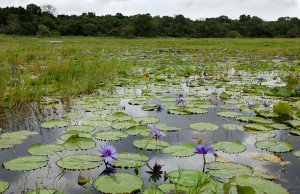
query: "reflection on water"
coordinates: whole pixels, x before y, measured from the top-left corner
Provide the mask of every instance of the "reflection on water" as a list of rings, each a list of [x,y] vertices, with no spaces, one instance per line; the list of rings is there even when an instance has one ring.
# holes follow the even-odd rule
[[[216,115],[216,112],[222,110],[218,108],[210,108],[206,114],[190,115],[169,115],[165,109],[160,113],[153,111],[147,112],[141,110],[141,105],[135,106],[128,104],[129,99],[122,99],[120,104],[125,107],[124,112],[136,117],[141,116],[156,116],[160,119],[159,123],[163,123],[167,125],[181,128],[181,131],[171,132],[167,132],[165,139],[173,145],[184,143],[196,145],[198,139],[202,138],[205,144],[210,144],[216,141],[228,141],[237,140],[247,146],[247,150],[239,154],[228,154],[218,151],[215,153],[234,161],[249,165],[253,167],[260,167],[271,171],[272,175],[276,177],[275,181],[290,189],[290,193],[299,193],[300,189],[299,184],[294,184],[300,174],[299,160],[290,153],[283,153],[281,154],[285,161],[290,161],[291,163],[285,166],[272,162],[254,160],[249,157],[249,153],[259,152],[264,153],[268,153],[255,147],[254,142],[260,138],[257,136],[244,131],[231,131],[225,130],[222,126],[225,124],[235,124],[239,122],[232,118],[225,118]],[[78,176],[85,178],[90,177],[92,181],[101,174],[107,174],[111,176],[116,172],[125,172],[135,174],[134,169],[106,168],[103,164],[98,168],[93,169],[82,172],[77,171],[63,170],[56,165],[56,161],[62,157],[78,153],[96,153],[100,146],[105,144],[105,141],[96,140],[97,145],[94,149],[81,151],[67,151],[50,156],[49,165],[36,170],[25,172],[17,172],[4,169],[1,165],[0,170],[0,179],[7,181],[12,183],[9,189],[8,193],[20,193],[23,191],[34,190],[37,183],[40,187],[55,188],[66,193],[88,193],[89,189],[93,193],[98,193],[90,184],[78,185]],[[13,112],[9,111],[4,120],[2,118],[0,126],[4,131],[29,130],[33,130],[40,133],[29,138],[22,144],[9,149],[0,150],[0,162],[2,163],[15,157],[28,155],[27,150],[30,145],[34,143],[62,143],[58,138],[64,129],[62,128],[46,129],[40,128],[41,121],[52,118],[60,118],[64,111],[62,108],[44,109],[38,106],[31,106],[19,111]],[[164,154],[160,151],[147,151],[143,151],[150,159],[147,164],[139,169],[139,175],[144,181],[146,186],[150,186],[149,179],[159,184],[164,182],[164,172],[181,169],[197,169],[201,171],[203,167],[203,158],[200,154],[189,157],[179,158]],[[130,136],[119,141],[110,143],[116,147],[119,152],[133,152],[138,153],[141,151],[132,145],[133,140],[138,137]],[[211,122],[220,126],[219,130],[210,132],[206,131],[198,131],[192,130],[188,127],[191,122]],[[276,131],[276,139],[290,142],[295,146],[295,150],[300,149],[299,140],[297,137],[289,135],[287,131]],[[207,153],[206,158],[207,163],[215,161],[215,156]],[[215,92],[222,92],[224,88],[216,89],[217,88],[208,90],[208,93]],[[220,105],[223,103],[217,98],[212,100]],[[156,103],[161,101],[152,98],[150,101]],[[175,96],[178,93],[174,92],[167,95]],[[126,91],[120,89],[121,94]]]

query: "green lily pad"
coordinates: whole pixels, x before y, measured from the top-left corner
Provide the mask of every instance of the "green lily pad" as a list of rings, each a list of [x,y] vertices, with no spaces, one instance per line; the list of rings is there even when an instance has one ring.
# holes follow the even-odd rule
[[[168,126],[165,124],[156,124],[155,126],[158,130],[170,132],[177,131],[181,130],[181,128],[174,127]]]
[[[63,114],[62,117],[62,118],[69,119],[79,119],[85,116],[86,115],[84,115],[80,113],[65,113],[67,114]]]
[[[242,115],[240,113],[236,112],[217,112],[216,114],[219,116],[225,117],[234,118],[237,116]]]
[[[169,146],[169,144],[168,142],[164,140],[160,141],[155,139],[156,138],[141,138],[134,140],[133,143],[134,146],[141,149],[152,150],[159,150]]]
[[[289,126],[284,124],[278,123],[274,123],[268,126],[270,126],[270,127],[275,129],[282,130],[286,130],[292,128]]]
[[[279,114],[278,114],[274,112],[266,111],[253,111],[259,116],[265,118],[274,118],[279,117]]]
[[[220,162],[214,162],[206,165],[206,166],[209,170],[209,175],[210,173],[213,177],[214,176],[222,178],[231,178],[232,176],[236,176],[244,174],[250,175],[253,171],[251,167],[246,165],[237,163],[229,162],[224,163]]]
[[[134,126],[127,129],[126,132],[127,134],[132,135],[140,135],[146,137],[148,137],[151,131],[152,130],[148,129],[150,128],[144,125],[137,125],[139,126]]]
[[[129,152],[118,153],[118,160],[114,160],[112,164],[114,166],[119,167],[130,168],[139,167],[145,165],[148,160],[149,160],[148,156],[142,154],[138,154]]]
[[[67,120],[54,119],[50,119],[50,120],[43,122],[41,125],[42,128],[46,128],[48,129],[57,127],[62,128],[60,127],[65,127],[69,125],[69,121]]]
[[[144,194],[165,194],[165,193],[158,189],[154,188],[148,188],[144,190],[143,193]]]
[[[39,190],[29,191],[31,192],[26,192],[26,194],[38,194],[36,193],[41,194],[62,194],[64,193],[60,192],[55,189],[37,189]]]
[[[293,135],[300,136],[300,130],[298,129],[293,130],[289,131],[289,133]]]
[[[159,122],[159,118],[155,116],[141,116],[143,117],[139,117],[132,119],[135,121],[141,124],[150,124]]]
[[[109,141],[116,141],[121,139],[124,138],[128,137],[128,134],[124,132],[113,130],[109,130],[105,131],[100,131],[96,133],[95,134],[95,138],[100,140]]]
[[[120,121],[131,120],[132,118],[131,116],[125,113],[121,112],[116,112],[111,115],[105,118],[107,121],[116,121],[116,120]]]
[[[164,193],[175,193],[177,191],[179,193],[188,193],[190,189],[190,187],[180,186],[182,185],[176,185],[175,187],[175,184],[162,184],[157,187]]]
[[[300,157],[300,150],[297,150],[293,152],[293,155],[297,157]]]
[[[0,139],[0,149],[6,149],[16,146],[14,145],[22,144],[23,142],[22,140],[18,139]]]
[[[240,189],[242,188],[249,187],[253,189],[252,193],[261,194],[271,193],[282,194],[288,194],[289,192],[284,188],[280,185],[268,180],[262,179],[264,178],[250,176],[248,175],[239,175],[241,176],[236,176],[232,177],[232,179],[224,185],[224,191],[227,192],[229,191],[230,187],[235,186]],[[251,192],[247,192],[245,193],[249,193]]]
[[[208,113],[208,111],[204,109],[195,107],[187,107],[186,109],[185,107],[185,112],[187,112],[191,114],[203,114]]]
[[[255,146],[258,148],[265,149],[271,152],[288,152],[294,149],[293,145],[291,143],[287,142],[280,141],[274,140],[260,140],[255,142]]]
[[[300,125],[300,120],[289,120],[285,122],[291,125],[296,128],[297,127],[299,127]]]
[[[137,126],[138,124],[137,122],[133,120],[128,120],[130,121],[121,121],[113,124],[112,127],[112,128],[117,129],[121,129],[119,130],[123,129],[127,129],[134,126]]]
[[[96,128],[97,127],[102,128],[106,128],[111,126],[111,122],[104,120],[97,120],[93,121],[90,121],[82,123],[85,125],[92,126]]]
[[[65,142],[63,145],[67,150],[79,150],[77,149],[86,150],[91,149],[95,147],[96,146],[96,142],[95,144],[94,140],[87,138],[81,137],[77,137],[79,138],[70,138],[66,141]]]
[[[272,128],[264,126],[264,125],[251,123],[249,124],[244,125],[244,129],[251,132],[251,131],[255,131],[264,132],[273,130]]]
[[[82,137],[91,139],[92,138],[92,134],[90,133],[83,132],[74,130],[70,130],[72,131],[69,131],[65,133],[63,133],[60,137],[60,138],[62,141],[66,141],[71,138],[77,138]]]
[[[246,150],[246,146],[242,144],[238,141],[228,141],[230,142],[224,141],[218,141],[220,142],[216,142],[211,145],[212,148],[216,150],[221,150],[226,153],[233,154],[244,152]]]
[[[255,159],[261,160],[264,161],[276,162],[278,163],[283,162],[283,158],[282,156],[278,154],[264,153],[252,153],[250,154],[249,155],[249,156]]]
[[[4,168],[15,171],[21,171],[32,170],[40,168],[46,166],[48,163],[48,157],[42,156],[23,156],[25,157],[20,157],[13,159],[3,163]]]
[[[0,138],[5,139],[17,139],[22,140],[26,139],[30,136],[32,135],[36,135],[40,133],[33,131],[14,131],[16,132],[3,133],[0,137]]]
[[[139,177],[130,174],[122,173],[117,173],[113,176],[103,175],[98,177],[94,182],[93,184],[96,190],[97,190],[103,193],[121,194],[126,193],[131,193],[139,191],[142,188],[143,182]]]
[[[249,118],[248,122],[262,124],[270,124],[274,123],[274,121],[269,119],[261,118],[263,117],[259,117],[255,116],[257,117],[249,117]]]
[[[60,152],[65,150],[65,147],[61,145],[55,144],[51,144],[40,143],[36,144],[32,144],[28,149],[28,153],[30,153],[32,155],[48,156],[49,155],[55,154],[56,152]]]
[[[9,183],[7,182],[3,182],[5,181],[0,180],[0,193],[4,193],[9,187]]]
[[[280,115],[289,114],[293,111],[291,107],[290,107],[288,103],[280,101],[276,103],[273,106],[273,111],[278,114]]]
[[[162,150],[163,152],[167,154],[171,154],[172,156],[179,157],[186,157],[194,155],[195,150],[195,146],[191,144],[183,144],[179,145],[176,145],[167,147]]]
[[[238,130],[243,131],[244,130],[243,125],[231,124],[224,124],[223,128],[224,126],[224,129],[229,130]]]
[[[258,135],[256,136],[266,139],[268,139],[276,137],[276,134],[271,132],[262,132],[264,133],[260,132],[255,134]]]
[[[65,131],[67,132],[72,131],[76,131],[89,133],[94,131],[95,129],[95,127],[87,125],[73,125],[75,126],[71,126],[67,128],[66,129]]]
[[[77,155],[73,155],[65,157],[62,158],[57,161],[57,165],[62,168],[66,169],[75,170],[86,170],[95,168],[100,166],[102,159],[100,156],[93,154],[75,154]]]
[[[210,176],[200,171],[194,170],[176,170],[169,173],[168,174],[169,178],[172,183],[175,183],[184,186],[190,187],[195,186],[199,184],[208,184],[211,180]]]
[[[190,124],[189,127],[196,130],[199,130],[204,131],[202,130],[214,131],[219,129],[219,126],[215,124],[206,122],[197,122]]]

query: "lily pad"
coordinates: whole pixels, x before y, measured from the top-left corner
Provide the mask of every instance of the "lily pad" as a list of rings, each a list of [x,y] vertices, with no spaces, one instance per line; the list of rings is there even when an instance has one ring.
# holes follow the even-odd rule
[[[209,170],[209,175],[210,173],[213,177],[214,176],[222,178],[231,178],[232,176],[236,176],[244,174],[250,175],[253,171],[251,167],[246,165],[237,163],[229,162],[224,163],[220,162],[214,162],[206,165],[206,166]]]
[[[67,120],[54,119],[50,119],[50,120],[43,122],[41,125],[42,128],[46,128],[48,129],[57,127],[62,128],[60,127],[65,127],[69,125],[69,121]]]
[[[132,135],[140,135],[145,137],[149,136],[149,135],[151,131],[152,130],[148,129],[150,128],[144,125],[137,125],[139,126],[134,126],[127,129],[126,132],[127,134]]]
[[[278,163],[283,162],[283,158],[282,156],[278,154],[264,153],[252,153],[250,154],[249,155],[249,156],[255,159],[261,160],[264,161],[276,162]]]
[[[290,107],[288,103],[280,101],[276,103],[273,106],[273,111],[278,114],[280,115],[289,114],[293,111],[291,107]]]
[[[255,146],[258,148],[265,149],[271,152],[288,152],[294,149],[293,145],[291,143],[287,142],[280,141],[274,140],[260,140],[255,142]]]
[[[298,129],[293,130],[289,131],[289,133],[296,136],[300,136],[300,130]]]
[[[182,185],[176,185],[175,187],[175,184],[162,184],[157,187],[162,191],[164,192],[162,193],[175,193],[177,191],[179,193],[188,193],[190,189],[190,187],[180,186]]]
[[[69,119],[79,119],[85,116],[86,115],[84,115],[80,113],[65,113],[67,114],[63,114],[62,117],[62,118]]]
[[[199,130],[204,131],[202,130],[214,131],[219,129],[219,126],[215,124],[206,122],[197,122],[190,124],[189,127],[196,130]]]
[[[36,193],[41,194],[62,194],[64,193],[60,192],[55,189],[37,189],[39,190],[29,191],[31,192],[26,192],[26,194],[38,194]]]
[[[158,130],[170,132],[177,131],[181,130],[181,128],[174,127],[168,126],[165,124],[158,124],[154,126],[158,129]]]
[[[246,150],[246,146],[242,144],[238,141],[218,141],[220,142],[216,142],[211,145],[213,149],[217,150],[221,150],[226,153],[233,154],[244,152]]]
[[[172,183],[175,183],[184,186],[190,187],[195,186],[201,184],[208,184],[211,180],[210,176],[200,171],[194,170],[176,170],[169,173],[168,174],[169,178]]]
[[[156,138],[140,138],[135,140],[134,139],[133,144],[134,146],[141,149],[152,150],[159,150],[169,146],[169,143],[165,140],[160,141],[155,139]]]
[[[297,157],[300,157],[300,150],[297,150],[293,152],[293,155]]]
[[[289,120],[285,122],[291,125],[296,128],[297,127],[299,127],[300,125],[300,120]]]
[[[28,153],[30,153],[32,155],[48,156],[49,155],[55,154],[56,152],[60,152],[65,150],[65,147],[61,145],[55,144],[51,144],[40,143],[36,144],[32,144],[28,149]]]
[[[66,169],[75,170],[86,170],[95,168],[100,166],[102,159],[100,156],[93,154],[75,154],[77,155],[73,155],[65,157],[62,158],[57,161],[57,165],[62,168]]]
[[[85,125],[92,126],[96,128],[97,127],[102,128],[106,128],[111,126],[111,122],[104,120],[97,120],[93,121],[90,121],[82,123]]]
[[[26,139],[30,136],[33,135],[37,135],[38,133],[39,132],[31,131],[14,131],[16,132],[3,133],[0,137],[0,138],[5,139],[17,139],[22,140]]]
[[[225,117],[234,118],[237,116],[242,115],[240,113],[236,112],[217,112],[216,114],[219,116]]]
[[[186,109],[185,107],[185,112],[187,112],[191,114],[203,114],[208,113],[208,111],[204,109],[195,107],[187,107]]]
[[[288,194],[289,192],[284,188],[280,185],[268,180],[262,179],[264,178],[250,176],[248,175],[239,175],[241,176],[236,176],[232,177],[232,179],[224,185],[224,191],[226,192],[228,191],[230,187],[235,186],[242,188],[243,187],[249,187],[253,189],[253,192],[251,193],[262,194],[270,193],[283,194]],[[248,193],[250,192],[245,192]]]
[[[116,120],[120,121],[131,120],[132,118],[131,116],[125,113],[121,112],[117,112],[115,113],[114,113],[111,115],[105,118],[107,121],[116,121]]]
[[[154,188],[148,188],[144,190],[143,193],[144,194],[166,194],[164,192],[158,189]]]
[[[172,156],[179,157],[186,157],[194,155],[195,150],[195,146],[191,144],[183,144],[179,145],[176,145],[167,147],[162,150],[163,152],[167,154],[171,154]]]
[[[97,190],[103,193],[121,194],[126,193],[131,193],[136,192],[140,190],[143,184],[143,181],[138,177],[130,174],[122,173],[117,173],[113,176],[103,175],[98,177],[94,182],[93,184],[96,190]]]
[[[76,131],[89,133],[94,131],[95,129],[95,127],[87,125],[73,125],[75,126],[71,126],[67,128],[66,129],[65,131],[67,132],[72,131]]]
[[[273,130],[272,128],[264,126],[265,125],[250,123],[252,124],[248,124],[244,125],[244,129],[251,132],[254,131],[264,132]]]
[[[13,147],[16,145],[24,143],[23,142],[23,141],[19,139],[0,139],[0,149],[5,149]]]
[[[159,118],[155,116],[141,116],[143,117],[139,117],[132,119],[135,121],[141,124],[150,124],[159,122]]]
[[[0,180],[0,193],[4,193],[9,187],[9,183],[7,182],[3,182],[5,181]]]
[[[77,150],[79,149],[86,150],[94,148],[96,146],[96,142],[95,144],[94,140],[87,138],[81,137],[77,137],[79,138],[70,138],[66,141],[65,142],[63,145],[67,150]]]
[[[48,163],[48,157],[42,156],[23,156],[25,157],[20,157],[13,159],[3,163],[4,168],[15,171],[21,171],[32,170],[40,168],[46,166]]]
[[[286,130],[292,128],[289,126],[284,124],[278,123],[274,123],[268,126],[271,126],[269,127],[279,130]]]
[[[109,141],[116,141],[121,139],[124,138],[128,137],[128,134],[124,132],[113,130],[109,130],[105,131],[100,131],[96,133],[95,134],[95,138],[100,140]]]
[[[82,137],[91,139],[92,138],[92,134],[90,133],[83,132],[74,130],[70,130],[72,131],[69,131],[65,133],[63,133],[60,137],[60,138],[62,141],[66,141],[71,138],[77,138]]]
[[[243,131],[244,130],[243,125],[231,124],[224,124],[223,128],[224,126],[224,129],[229,130],[238,130]]]
[[[112,128],[117,129],[121,129],[119,130],[123,129],[127,129],[134,126],[137,126],[138,124],[137,122],[133,120],[128,120],[130,121],[121,121],[113,124],[112,127]]]
[[[114,160],[112,164],[114,166],[118,167],[122,167],[127,168],[127,167],[131,168],[138,167],[145,165],[148,160],[149,160],[148,156],[142,154],[138,154],[129,152],[118,153],[118,160]]]

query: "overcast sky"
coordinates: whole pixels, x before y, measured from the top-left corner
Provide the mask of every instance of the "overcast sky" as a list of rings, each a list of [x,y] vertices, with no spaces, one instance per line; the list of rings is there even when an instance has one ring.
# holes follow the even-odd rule
[[[32,3],[39,6],[46,5],[51,5],[55,7],[57,11],[57,14],[61,14],[72,15],[72,14],[79,15],[84,12],[94,12],[97,16],[101,15],[121,13],[124,15],[131,15],[149,13],[153,16],[159,15],[162,16],[172,16],[180,14],[193,20],[201,18],[216,17],[223,15],[227,16],[232,19],[238,19],[240,15],[244,14],[253,16],[257,16],[267,21],[276,20],[280,17],[298,17],[300,20],[300,0],[0,0],[0,7],[14,6],[16,7],[20,6],[24,7],[28,4]]]

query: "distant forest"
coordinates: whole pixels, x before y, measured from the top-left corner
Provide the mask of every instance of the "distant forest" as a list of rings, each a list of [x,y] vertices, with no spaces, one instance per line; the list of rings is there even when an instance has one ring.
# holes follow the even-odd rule
[[[207,18],[199,20],[192,20],[181,15],[176,15],[172,17],[168,16],[152,16],[149,14],[139,14],[131,16],[125,16],[120,13],[113,15],[96,16],[94,12],[83,13],[80,15],[56,15],[56,8],[50,5],[45,5],[40,7],[34,4],[30,4],[25,7],[12,7],[0,8],[0,33],[11,35],[50,36],[110,36],[130,38],[139,37],[170,37],[205,38],[213,37],[214,38],[225,38],[252,37],[271,38],[275,37],[294,38],[300,37],[300,20],[296,17],[281,17],[276,21],[266,21],[256,16],[242,15],[237,19],[231,19],[226,16],[222,16],[214,18]]]

